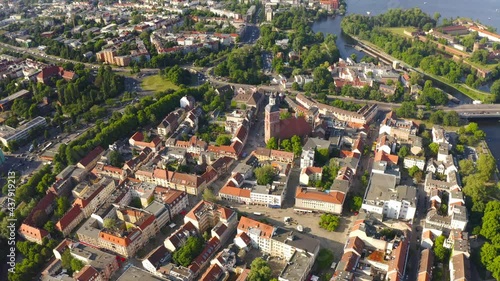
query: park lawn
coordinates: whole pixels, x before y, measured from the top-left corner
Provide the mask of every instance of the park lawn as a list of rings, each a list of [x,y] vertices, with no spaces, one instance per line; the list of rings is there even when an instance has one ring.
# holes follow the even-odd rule
[[[492,63],[486,64],[486,65],[474,62],[473,62],[469,59],[464,59],[468,62],[467,63],[472,65],[478,68],[488,70],[493,70],[496,66],[500,65],[497,63]]]
[[[161,92],[166,91],[170,89],[177,90],[179,87],[171,82],[167,80],[159,75],[153,75],[145,78],[143,80],[141,84],[142,89],[148,91]]]
[[[412,32],[416,30],[414,27],[393,27],[391,28],[383,28],[386,30],[397,35],[408,37],[408,35],[404,34],[404,31],[407,30],[408,32]]]

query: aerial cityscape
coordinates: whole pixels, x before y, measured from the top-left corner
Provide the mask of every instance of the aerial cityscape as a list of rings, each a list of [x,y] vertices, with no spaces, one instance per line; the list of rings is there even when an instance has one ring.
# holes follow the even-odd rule
[[[467,281],[500,280],[500,173],[496,164],[500,159],[500,8],[487,1],[443,0],[438,3],[388,0],[194,0],[18,1],[0,1],[0,246],[0,281],[160,281]]]

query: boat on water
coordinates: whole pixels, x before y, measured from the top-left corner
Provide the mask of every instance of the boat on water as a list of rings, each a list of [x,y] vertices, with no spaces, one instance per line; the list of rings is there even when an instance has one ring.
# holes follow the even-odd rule
[[[369,15],[372,13],[369,11],[366,12],[368,16]]]

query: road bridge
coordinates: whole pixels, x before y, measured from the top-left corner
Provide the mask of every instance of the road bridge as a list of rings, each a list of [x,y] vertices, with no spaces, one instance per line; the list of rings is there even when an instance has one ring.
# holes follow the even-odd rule
[[[472,118],[476,119],[481,118],[500,118],[500,104],[464,104],[451,107],[439,108],[445,111],[456,111],[460,117],[465,118]]]

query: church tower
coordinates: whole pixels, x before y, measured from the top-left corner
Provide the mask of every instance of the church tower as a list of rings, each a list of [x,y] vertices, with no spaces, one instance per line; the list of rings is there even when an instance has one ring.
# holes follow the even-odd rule
[[[280,112],[279,107],[277,103],[275,94],[274,93],[270,96],[268,105],[265,108],[265,142],[267,143],[271,137],[278,137],[280,132]]]

